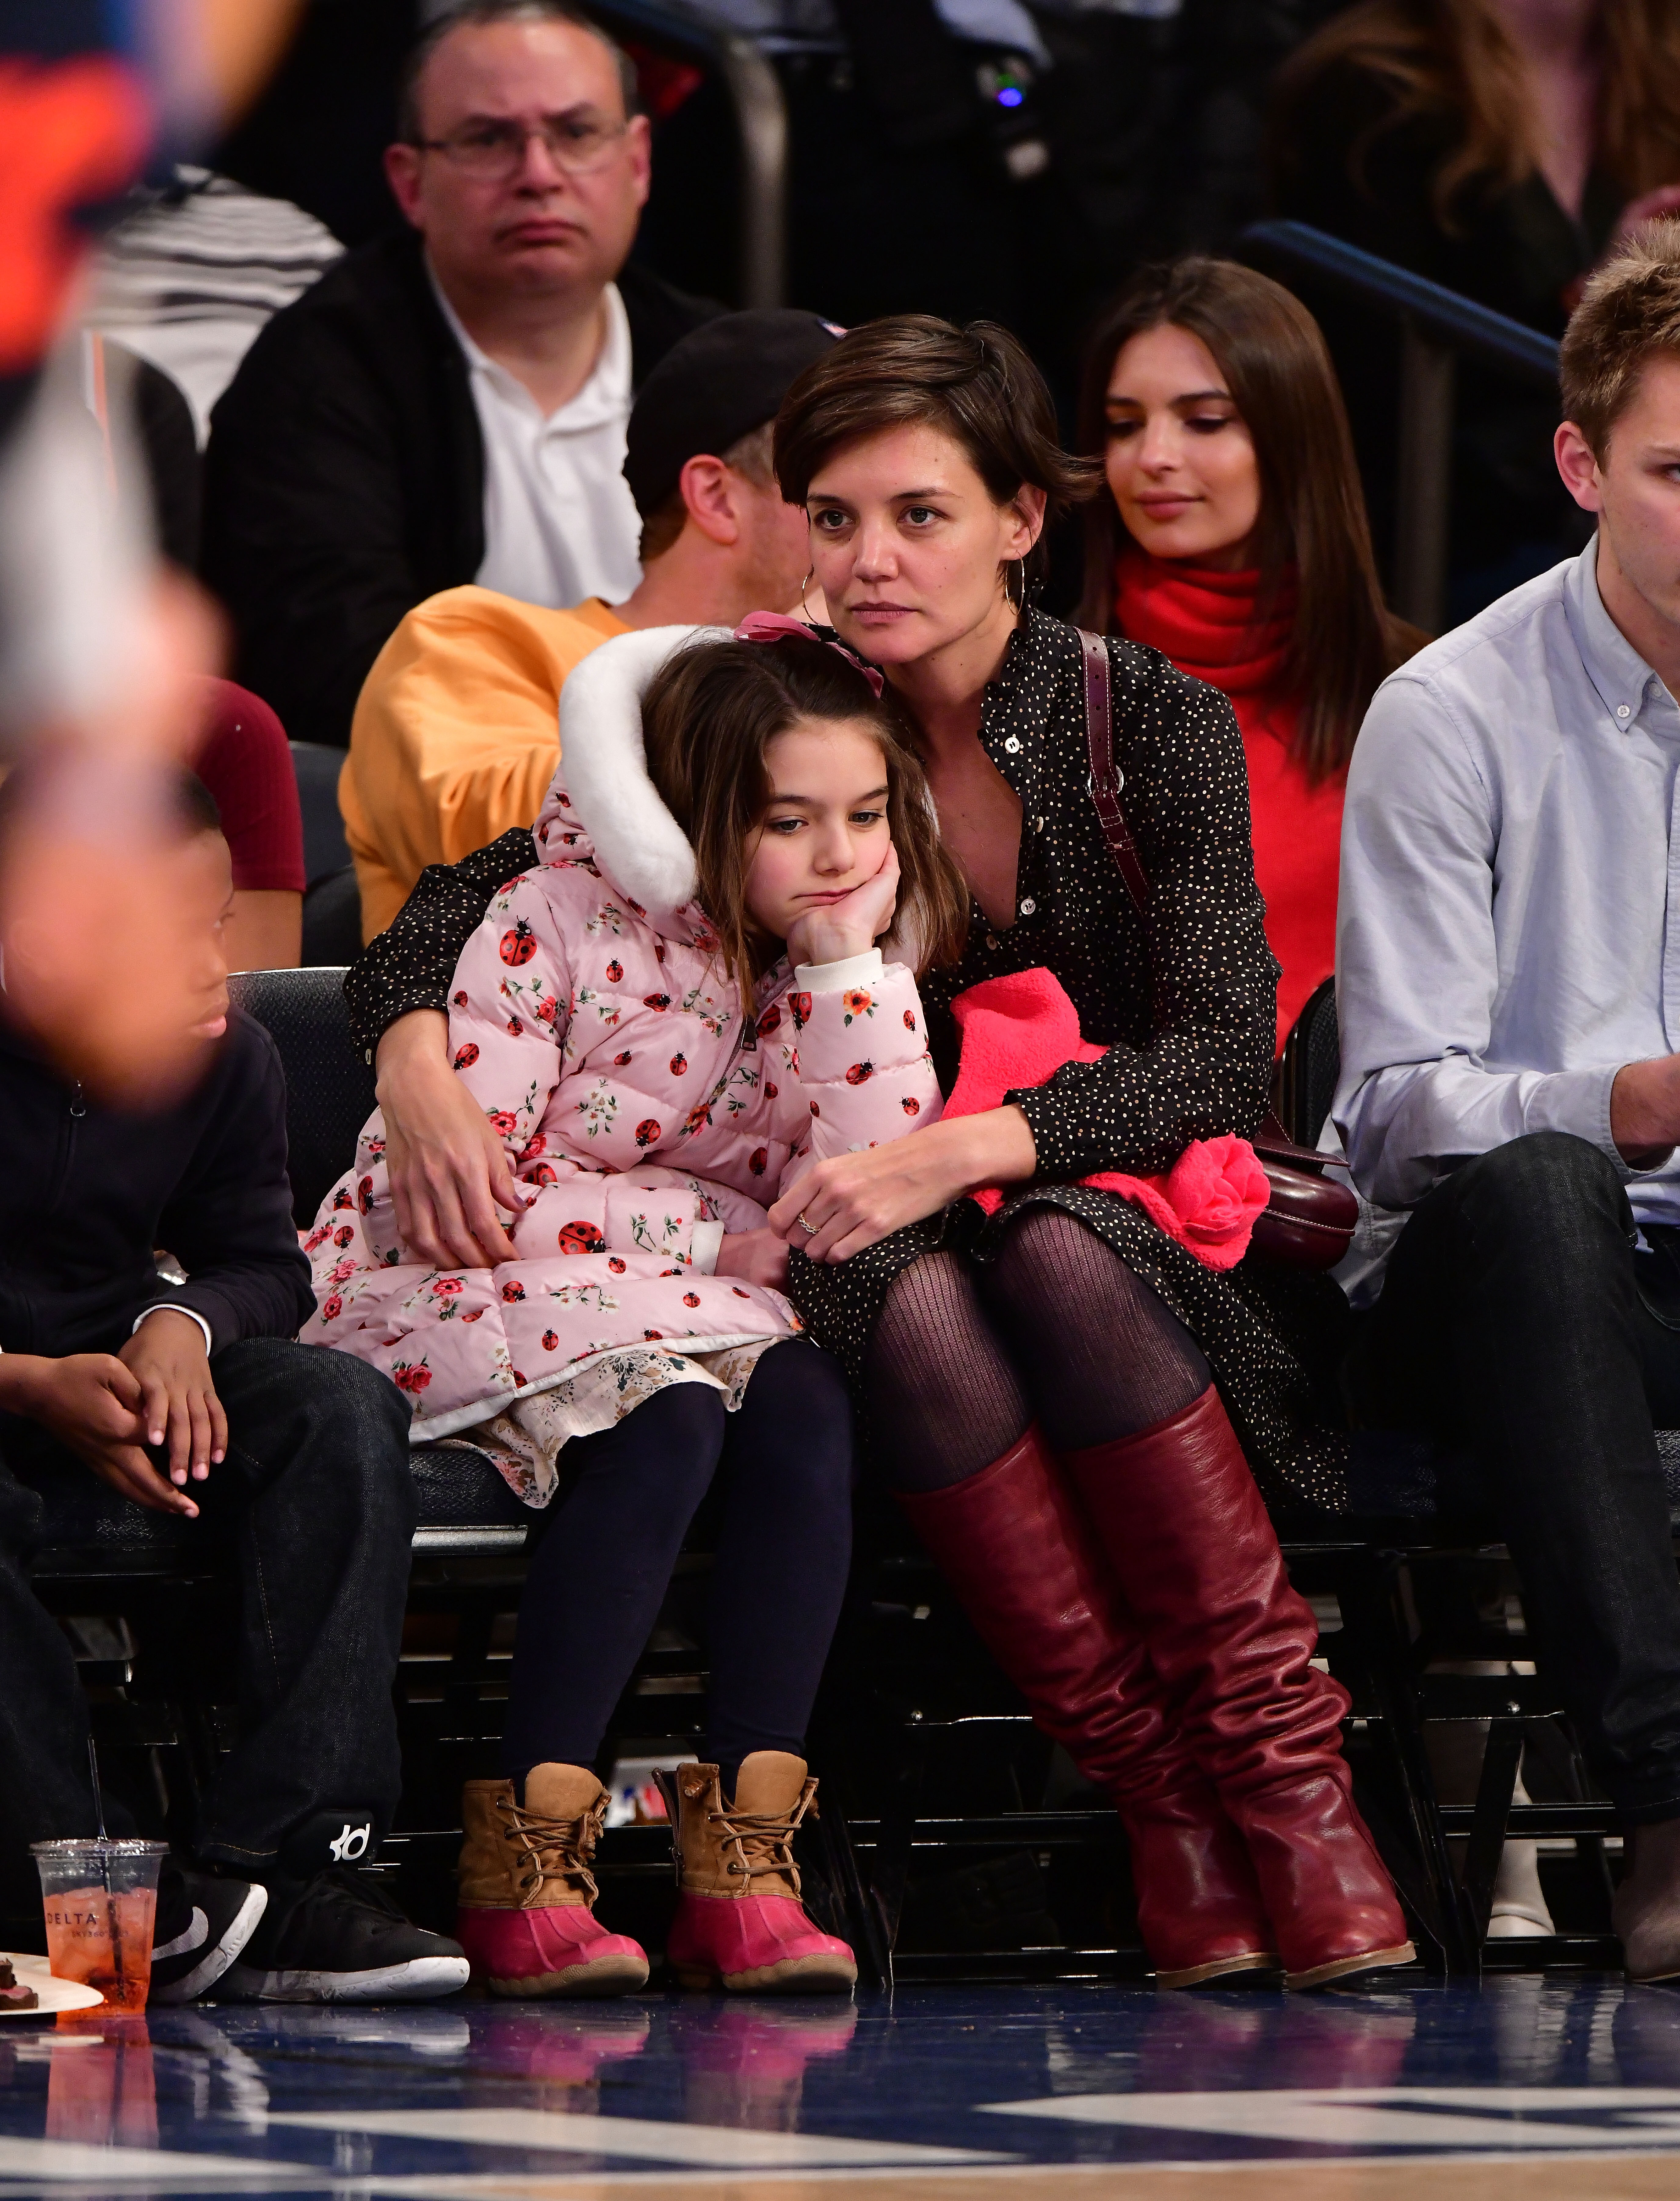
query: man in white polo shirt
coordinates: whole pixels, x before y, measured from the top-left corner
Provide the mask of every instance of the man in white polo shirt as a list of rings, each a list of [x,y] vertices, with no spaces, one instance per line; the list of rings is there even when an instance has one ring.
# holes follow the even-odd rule
[[[441,14],[412,57],[386,174],[403,214],[421,236],[435,297],[465,357],[485,449],[485,553],[476,582],[525,601],[558,607],[594,594],[614,602],[640,578],[636,553],[639,521],[621,472],[634,381],[629,315],[614,278],[628,254],[649,183],[647,118],[632,113],[635,84],[618,50],[596,32],[547,9],[502,5]]]
[[[552,607],[593,596],[615,601],[640,578],[635,543],[639,527],[621,471],[631,397],[631,349],[627,315],[615,285],[608,285],[599,302],[603,329],[592,370],[577,392],[546,415],[526,381],[479,346],[438,284],[438,302],[467,361],[474,402],[485,445],[485,555],[475,578],[478,584],[520,600]]]
[[[1581,556],[1522,586],[1413,658],[1378,690],[1354,753],[1345,809],[1336,962],[1342,1069],[1333,1113],[1361,1190],[1405,1219],[1349,1372],[1358,1417],[1369,1426],[1423,1429],[1442,1444],[1442,1496],[1449,1511],[1490,1511],[1518,1568],[1528,1629],[1626,1834],[1627,1866],[1612,1913],[1634,1979],[1680,1978],[1680,1599],[1655,1429],[1680,1427],[1680,221],[1652,222],[1591,279],[1563,342],[1559,471],[1599,530]]]
[[[648,123],[634,109],[634,72],[614,43],[567,0],[467,0],[424,32],[408,68],[386,173],[409,228],[351,254],[262,332],[214,412],[205,475],[204,570],[233,617],[241,678],[275,707],[291,737],[344,744],[361,681],[405,612],[440,590],[473,581],[530,602],[559,607],[593,596],[619,602],[637,585],[638,519],[621,472],[632,391],[677,340],[721,309],[684,296],[626,261],[650,183]]]

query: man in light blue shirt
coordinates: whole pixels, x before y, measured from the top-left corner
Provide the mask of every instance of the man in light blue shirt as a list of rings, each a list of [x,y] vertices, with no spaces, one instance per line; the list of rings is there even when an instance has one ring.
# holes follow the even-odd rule
[[[1520,1571],[1528,1623],[1628,1833],[1630,1864],[1613,1910],[1633,1978],[1680,1976],[1680,1599],[1654,1427],[1680,1426],[1680,840],[1675,814],[1680,741],[1680,222],[1654,223],[1590,281],[1564,342],[1560,472],[1599,531],[1582,556],[1519,588],[1393,674],[1374,698],[1349,771],[1336,954],[1343,1070],[1332,1112],[1360,1189],[1378,1206],[1407,1213],[1352,1373],[1360,1417],[1372,1425],[1421,1429],[1476,1458],[1484,1483],[1444,1496],[1492,1507]]]

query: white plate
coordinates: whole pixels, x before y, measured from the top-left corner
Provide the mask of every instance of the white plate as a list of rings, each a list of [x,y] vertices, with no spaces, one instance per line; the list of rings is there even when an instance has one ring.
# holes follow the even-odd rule
[[[19,1984],[33,1987],[38,1999],[36,2009],[23,2009],[9,2004],[0,2005],[0,2018],[37,2016],[94,2008],[106,2001],[102,1993],[87,1986],[55,1977],[50,1974],[48,1958],[34,1954],[0,1951],[0,1956],[10,1961]]]

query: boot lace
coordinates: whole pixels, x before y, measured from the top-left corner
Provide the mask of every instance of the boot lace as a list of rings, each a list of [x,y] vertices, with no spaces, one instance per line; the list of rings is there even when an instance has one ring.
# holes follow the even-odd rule
[[[517,1804],[510,1796],[497,1797],[495,1808],[505,1817],[504,1838],[523,1854],[515,1869],[522,1908],[536,1907],[549,1881],[564,1881],[569,1892],[580,1893],[592,1908],[599,1890],[590,1866],[609,1803],[604,1789],[590,1809],[574,1819],[545,1817]]]
[[[796,1899],[801,1895],[801,1870],[793,1859],[791,1846],[795,1834],[808,1815],[819,1817],[814,1801],[817,1781],[808,1776],[797,1802],[786,1815],[750,1814],[721,1809],[707,1814],[708,1826],[719,1829],[721,1849],[736,1852],[725,1866],[727,1874],[749,1877],[784,1875],[790,1881]]]

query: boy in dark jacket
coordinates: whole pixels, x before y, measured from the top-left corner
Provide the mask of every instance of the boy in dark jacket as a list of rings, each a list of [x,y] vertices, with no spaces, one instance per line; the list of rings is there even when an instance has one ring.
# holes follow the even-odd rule
[[[137,1504],[199,1523],[240,1583],[238,1662],[244,1731],[207,1799],[193,1857],[165,1863],[156,1926],[152,1998],[185,2002],[212,1986],[285,2000],[425,1999],[464,1985],[468,1968],[456,1944],[412,1926],[355,1865],[375,1852],[401,1787],[392,1699],[414,1521],[407,1408],[393,1385],[362,1362],[291,1341],[313,1301],[290,1210],[282,1068],[267,1031],[229,1004],[220,931],[232,895],[229,854],[209,795],[188,779],[181,794],[177,891],[198,1003],[199,1074],[189,1090],[147,1114],[119,1112],[62,1083],[6,1018],[0,991],[0,1811],[14,1843],[90,1834],[97,1822],[86,1745],[88,1716],[68,1638],[32,1593],[28,1561],[49,1509],[61,1510],[88,1471]],[[16,926],[3,942],[6,967],[65,952]],[[168,1283],[154,1262],[158,1247],[173,1254],[187,1281]],[[125,1815],[107,1799],[114,1832]]]

